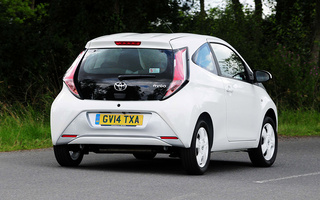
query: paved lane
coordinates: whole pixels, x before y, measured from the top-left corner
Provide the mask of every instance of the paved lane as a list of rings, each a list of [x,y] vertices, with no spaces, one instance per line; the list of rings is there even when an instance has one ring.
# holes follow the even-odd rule
[[[14,199],[47,199],[123,199],[169,199],[173,200],[192,199],[288,199],[320,199],[320,136],[315,138],[283,139],[279,140],[279,153],[275,165],[270,168],[256,168],[252,166],[246,153],[213,153],[208,173],[202,176],[193,176],[185,175],[181,167],[180,160],[169,158],[165,155],[160,155],[151,161],[138,161],[132,155],[112,154],[92,154],[85,156],[81,165],[77,168],[62,168],[56,163],[52,149],[4,153],[0,153],[0,196],[1,200]]]

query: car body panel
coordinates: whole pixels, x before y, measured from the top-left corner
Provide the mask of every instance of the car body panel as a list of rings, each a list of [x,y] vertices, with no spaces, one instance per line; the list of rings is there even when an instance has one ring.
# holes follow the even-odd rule
[[[191,57],[202,44],[209,42],[213,42],[225,45],[234,50],[228,43],[215,37],[192,34],[151,34],[123,33],[97,38],[88,42],[85,48],[133,48],[125,45],[118,47],[114,41],[141,41],[141,45],[133,47],[140,48],[174,49],[187,48],[187,56],[188,74],[185,86],[180,89],[168,98],[161,100],[135,101],[117,100],[86,100],[78,98],[69,91],[68,87],[64,84],[60,93],[52,104],[51,113],[51,132],[53,145],[72,144],[130,145],[143,145],[186,148],[190,148],[195,126],[200,116],[205,113],[209,116],[213,125],[212,151],[240,150],[254,148],[258,146],[263,119],[269,110],[273,110],[277,125],[277,111],[275,105],[265,90],[257,84],[236,80],[211,73],[197,65],[192,61]],[[100,127],[92,124],[92,114],[96,113],[136,113],[145,115],[143,126],[125,127],[120,126]],[[72,138],[61,136],[70,134],[78,137]],[[176,137],[176,139],[164,139],[160,137]],[[246,64],[248,72],[253,72]]]

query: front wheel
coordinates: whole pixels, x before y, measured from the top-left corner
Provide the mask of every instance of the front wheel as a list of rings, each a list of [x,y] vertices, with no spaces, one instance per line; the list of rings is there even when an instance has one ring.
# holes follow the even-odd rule
[[[277,135],[276,131],[276,127],[275,123],[273,119],[269,117],[265,117],[261,131],[261,134],[259,144],[257,148],[249,150],[249,156],[251,161],[255,166],[264,167],[270,167],[275,161],[277,153],[278,145]]]
[[[71,146],[65,145],[59,145],[52,147],[54,148],[54,152],[57,162],[62,166],[71,167],[78,166],[81,162],[83,158],[84,153],[83,152],[80,145],[78,146],[72,146],[72,148],[69,147]]]
[[[181,157],[182,163],[188,174],[201,175],[207,170],[210,162],[210,153],[209,132],[209,128],[207,123],[203,120],[199,120],[195,128],[190,148],[182,149],[181,150]]]

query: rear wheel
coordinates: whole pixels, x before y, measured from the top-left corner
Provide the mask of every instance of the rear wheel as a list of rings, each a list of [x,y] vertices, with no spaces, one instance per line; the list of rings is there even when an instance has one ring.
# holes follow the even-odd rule
[[[203,120],[199,120],[195,128],[191,145],[191,148],[181,149],[181,157],[182,163],[188,174],[201,175],[207,170],[210,162],[210,153],[209,132],[209,128],[207,123]]]
[[[133,153],[133,155],[136,159],[141,160],[152,160],[157,154],[158,153],[148,152],[146,153]]]
[[[72,167],[73,166],[78,166],[81,162],[83,158],[83,152],[80,146],[81,145],[71,148],[67,145],[56,145],[58,146],[54,146],[54,152],[57,162],[62,166]]]
[[[268,117],[265,117],[261,131],[260,141],[258,147],[254,149],[249,150],[249,156],[251,161],[255,166],[264,167],[268,167],[272,165],[275,161],[277,153],[278,145],[277,135],[276,131],[276,127],[275,123],[272,118]]]

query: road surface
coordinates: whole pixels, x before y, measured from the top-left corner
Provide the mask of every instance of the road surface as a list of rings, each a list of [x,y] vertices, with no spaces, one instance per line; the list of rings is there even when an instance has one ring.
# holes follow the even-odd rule
[[[138,161],[132,155],[124,154],[97,154],[91,153],[85,157],[80,166],[76,168],[64,168],[59,166],[55,160],[52,149],[0,153],[0,199],[5,200],[15,199],[31,200],[44,199],[48,200],[55,199],[135,199],[139,200],[148,199],[156,200],[161,199],[177,200],[192,199],[226,199],[230,200],[253,199],[303,199],[307,200],[320,199],[320,137],[313,137],[309,138],[302,138],[280,139],[278,156],[274,165],[270,168],[257,168],[252,166],[246,152],[221,153],[212,153],[210,167],[204,176],[191,176],[184,173],[179,159],[170,158],[166,155],[157,155],[153,161]]]

